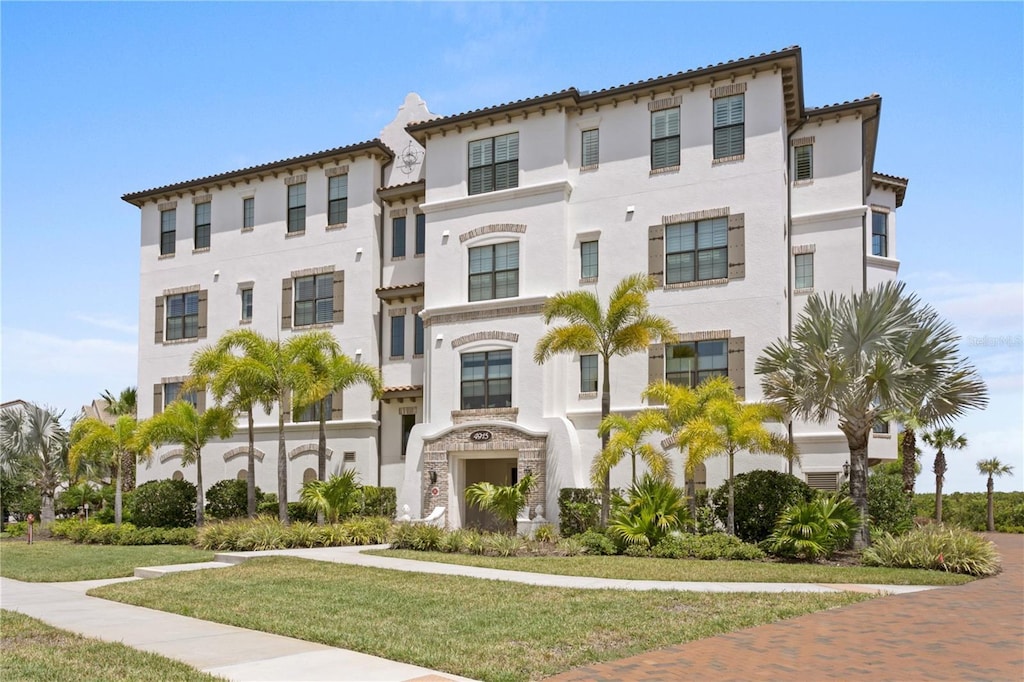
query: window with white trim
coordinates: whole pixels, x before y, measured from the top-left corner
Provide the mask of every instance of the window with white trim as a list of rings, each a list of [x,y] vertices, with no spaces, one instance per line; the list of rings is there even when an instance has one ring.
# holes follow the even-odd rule
[[[721,217],[665,226],[665,250],[666,254],[665,277],[666,284],[723,279],[728,277],[728,217]]]
[[[598,391],[598,355],[594,354],[580,355],[580,393],[593,393]]]
[[[496,350],[483,352],[463,353],[461,357],[461,409],[501,408],[511,406],[512,372],[512,357],[511,350]]]
[[[519,137],[518,132],[470,142],[468,152],[469,195],[472,195],[511,188],[518,187],[518,165]]]
[[[176,209],[172,209],[160,211],[160,225],[161,229],[160,240],[160,254],[165,255],[174,254],[176,247]]]
[[[651,113],[651,170],[678,166],[680,162],[680,111],[678,106]]]
[[[581,167],[588,168],[592,168],[598,166],[599,162],[599,129],[582,130],[581,139]]]
[[[205,202],[194,205],[194,249],[204,249],[210,247],[211,224],[211,202]]]
[[[294,283],[294,303],[293,326],[305,326],[316,324],[333,322],[333,273],[322,274],[295,278]]]
[[[809,289],[814,287],[814,265],[813,261],[814,257],[814,253],[807,253],[805,254],[797,254],[794,258],[795,280],[795,288],[800,289]]]
[[[252,287],[249,287],[241,289],[241,320],[247,322],[252,321],[253,305],[253,291]]]
[[[404,349],[405,339],[405,315],[397,315],[390,318],[391,329],[390,330],[390,356],[393,358],[399,358],[404,357],[405,353]]]
[[[182,339],[199,338],[199,291],[167,296],[165,301],[166,313],[166,320],[164,329],[165,339],[169,341]]]
[[[347,223],[348,193],[348,175],[339,175],[328,178],[328,225],[335,225]]]
[[[406,217],[397,217],[392,219],[392,258],[404,258],[406,254]]]
[[[599,269],[599,241],[591,241],[581,242],[580,246],[581,268],[580,279],[588,279],[597,278]]]
[[[515,241],[498,244],[469,248],[469,301],[475,301],[514,297],[519,294],[519,243]]]
[[[888,213],[877,211],[872,211],[872,255],[884,257],[888,256]]]
[[[744,143],[745,95],[743,93],[713,99],[713,137],[714,159],[720,159],[744,155]]]
[[[306,185],[304,182],[290,185],[287,188],[287,233],[303,232],[305,230],[306,210]]]
[[[242,227],[245,229],[250,229],[254,227],[254,197],[248,197],[243,199],[243,214]]]

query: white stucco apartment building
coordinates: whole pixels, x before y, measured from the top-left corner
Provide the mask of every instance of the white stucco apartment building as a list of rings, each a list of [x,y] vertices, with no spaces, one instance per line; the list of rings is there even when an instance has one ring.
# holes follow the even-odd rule
[[[599,447],[599,362],[593,357],[559,357],[540,367],[532,361],[534,346],[546,328],[539,313],[546,296],[563,289],[593,288],[603,300],[627,273],[649,272],[660,284],[651,297],[653,311],[672,319],[682,338],[612,362],[612,410],[629,413],[642,409],[641,390],[654,379],[694,382],[712,374],[727,374],[747,401],[763,397],[753,367],[760,350],[789,331],[810,292],[855,292],[897,276],[896,214],[908,181],[874,171],[881,98],[876,95],[812,109],[804,104],[800,48],[792,48],[592,92],[571,89],[449,116],[435,116],[416,94],[407,96],[395,119],[373,140],[125,195],[141,212],[140,417],[148,417],[174,397],[192,353],[227,330],[246,325],[270,337],[328,328],[349,355],[380,367],[387,390],[379,402],[363,386],[333,397],[328,425],[329,472],[355,466],[363,482],[395,487],[413,515],[444,505],[449,527],[484,522],[464,503],[464,487],[481,479],[506,484],[528,470],[541,478],[531,503],[553,520],[560,488],[588,486],[590,464]],[[791,435],[802,457],[793,472],[820,488],[838,485],[848,453],[844,437],[832,426],[794,422]],[[290,413],[286,429],[290,490],[295,492],[316,469],[316,423]],[[203,457],[205,481],[245,476],[245,428],[231,440],[209,445]],[[276,414],[257,416],[257,485],[276,490]],[[180,452],[167,446],[139,474],[139,481],[196,474],[180,464]],[[868,450],[872,460],[896,458],[895,435],[880,424]],[[739,456],[736,471],[788,468],[782,457]],[[696,485],[717,485],[726,477],[723,457],[696,474]],[[613,486],[628,483],[628,463],[613,471]],[[676,481],[684,483],[681,460],[675,456]]]

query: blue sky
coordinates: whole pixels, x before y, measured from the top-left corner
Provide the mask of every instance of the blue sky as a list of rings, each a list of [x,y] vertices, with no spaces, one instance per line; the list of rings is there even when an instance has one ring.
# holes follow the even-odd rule
[[[2,289],[0,398],[22,398],[74,411],[104,390],[135,384],[138,304],[138,211],[118,198],[124,193],[376,137],[410,90],[423,96],[434,113],[449,114],[569,87],[595,89],[795,45],[803,47],[805,102],[812,107],[880,92],[884,100],[875,170],[911,178],[906,202],[899,215],[901,277],[959,327],[968,353],[989,383],[993,404],[956,424],[972,442],[968,451],[951,456],[946,490],[982,490],[973,462],[992,455],[1017,467],[1013,478],[1000,480],[996,489],[1024,489],[1022,376],[1024,319],[1022,224],[1023,7],[1020,3],[697,4],[211,3],[1,3],[2,186]],[[917,487],[924,492],[934,485],[929,452]]]

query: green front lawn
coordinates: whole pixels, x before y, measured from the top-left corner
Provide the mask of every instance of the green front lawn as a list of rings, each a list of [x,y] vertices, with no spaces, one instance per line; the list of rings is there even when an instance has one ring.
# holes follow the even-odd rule
[[[2,610],[0,616],[0,679],[16,681],[62,682],[139,680],[205,682],[223,679],[203,673],[185,664],[151,653],[142,652],[118,643],[106,643],[52,627],[40,621],[15,612]]]
[[[825,609],[848,605],[872,598],[863,594],[715,594],[545,588],[505,582],[374,569],[281,557],[267,557],[230,568],[106,586],[90,591],[91,595],[233,625],[341,647],[482,680],[532,680],[594,662],[612,660],[677,643],[712,636]]]
[[[910,585],[960,585],[974,580],[969,576],[938,571],[794,563],[778,563],[755,561],[709,561],[686,559],[666,559],[619,556],[587,556],[565,557],[549,556],[527,557],[496,557],[455,553],[426,552],[409,550],[369,550],[364,553],[390,557],[539,573],[620,579],[713,582],[844,583]]]
[[[61,582],[132,576],[136,567],[153,566],[211,561],[214,553],[176,545],[130,546],[74,544],[68,541],[46,540],[28,545],[24,539],[7,539],[0,542],[0,573],[3,577],[32,582]]]

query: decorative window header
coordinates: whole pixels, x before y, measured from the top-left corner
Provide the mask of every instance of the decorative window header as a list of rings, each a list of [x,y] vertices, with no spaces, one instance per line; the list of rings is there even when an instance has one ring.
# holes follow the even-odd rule
[[[747,82],[741,82],[710,89],[709,95],[712,99],[744,93],[747,91]]]
[[[333,177],[346,174],[349,172],[349,167],[346,163],[345,165],[338,166],[325,169],[325,173],[326,177]]]
[[[284,181],[286,185],[290,186],[301,183],[305,183],[307,179],[307,174],[303,173],[303,174],[286,177]]]
[[[805,244],[801,245],[794,245],[792,248],[792,254],[795,255],[815,253],[816,248],[816,244]]]
[[[212,195],[208,194],[199,195],[192,197],[192,204],[201,204],[208,203],[212,202]]]
[[[292,271],[290,274],[292,278],[304,277],[314,275],[333,273],[335,270],[334,266],[320,266],[322,267],[309,268]]]
[[[662,216],[662,224],[667,225],[671,224],[724,217],[730,216],[730,207],[720,207],[722,208],[709,209],[698,211],[668,215]]]
[[[472,229],[459,235],[460,244],[471,239],[482,235],[499,232],[525,233],[526,229],[526,225],[520,224],[492,224]]]
[[[681,106],[682,95],[658,100],[648,103],[648,107],[651,112],[657,111],[670,108]]]

